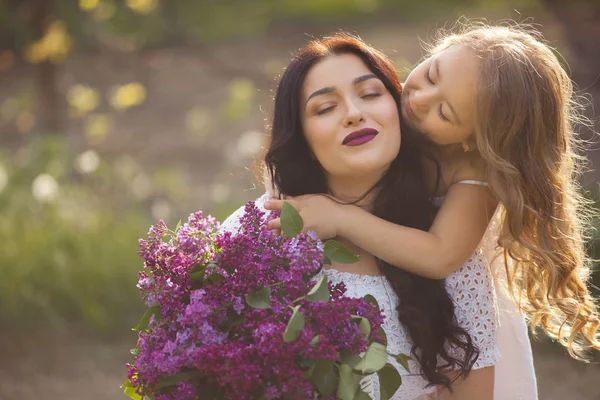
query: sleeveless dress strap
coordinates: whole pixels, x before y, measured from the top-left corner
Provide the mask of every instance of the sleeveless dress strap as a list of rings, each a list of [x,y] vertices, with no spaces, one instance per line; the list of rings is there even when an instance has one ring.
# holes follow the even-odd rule
[[[455,183],[457,184],[467,184],[485,186],[489,186],[489,184],[490,183],[481,181],[475,180],[465,180],[461,181]]]

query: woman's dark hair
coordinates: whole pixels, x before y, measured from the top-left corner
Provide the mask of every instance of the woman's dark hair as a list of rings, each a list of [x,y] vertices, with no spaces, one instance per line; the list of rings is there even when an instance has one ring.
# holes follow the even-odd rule
[[[269,144],[265,157],[265,166],[279,195],[329,194],[329,190],[324,170],[314,157],[304,136],[301,121],[301,90],[306,75],[317,62],[331,55],[354,54],[381,80],[396,102],[401,117],[400,102],[401,85],[397,74],[390,60],[383,54],[352,35],[339,33],[319,40],[314,40],[304,47],[288,66],[279,83],[276,94],[273,119],[269,135]],[[457,370],[463,377],[470,371],[479,354],[468,333],[459,326],[455,317],[453,301],[445,289],[445,280],[431,280],[410,273],[378,259],[378,266],[389,281],[400,300],[398,310],[400,322],[410,335],[413,345],[412,354],[421,367],[423,375],[431,385],[438,384],[450,387],[451,381],[443,369]],[[435,215],[434,205],[430,204],[424,171],[424,158],[430,145],[422,136],[410,130],[402,124],[402,138],[400,151],[388,170],[374,188],[378,190],[374,203],[374,214],[393,223],[424,230],[429,230]],[[459,351],[449,353],[447,344]]]

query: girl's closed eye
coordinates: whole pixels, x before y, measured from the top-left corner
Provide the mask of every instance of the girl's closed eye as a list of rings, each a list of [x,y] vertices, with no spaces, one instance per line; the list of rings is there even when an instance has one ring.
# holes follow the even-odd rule
[[[427,69],[425,73],[425,77],[428,82],[433,85],[435,85],[435,84],[432,79],[431,77],[430,70],[432,69]]]
[[[450,122],[450,121],[445,115],[443,112],[442,107],[442,105],[440,104],[438,109],[438,113],[441,119],[445,122]]]
[[[440,104],[438,108],[438,114],[440,118],[441,119],[445,122],[450,122],[449,118],[444,114],[442,108],[442,104]],[[431,69],[427,69],[425,75],[425,76],[427,80],[430,84],[435,85],[431,77],[430,72]]]

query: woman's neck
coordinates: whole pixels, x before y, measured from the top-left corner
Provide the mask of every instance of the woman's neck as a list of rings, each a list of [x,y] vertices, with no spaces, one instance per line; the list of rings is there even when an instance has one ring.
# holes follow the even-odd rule
[[[372,187],[377,184],[379,178],[374,180],[371,176],[370,180],[365,178],[361,179],[357,177],[349,178],[330,178],[328,180],[330,190],[330,194],[339,200],[345,203],[352,203],[368,211],[372,211],[374,201],[379,189],[377,188]]]

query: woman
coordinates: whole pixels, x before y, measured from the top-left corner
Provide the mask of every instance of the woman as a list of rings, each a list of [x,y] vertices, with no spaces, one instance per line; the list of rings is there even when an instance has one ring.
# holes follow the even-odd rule
[[[428,145],[416,134],[409,130],[400,131],[400,83],[391,63],[384,55],[357,39],[346,34],[309,42],[292,61],[281,79],[276,95],[270,142],[265,161],[274,184],[281,195],[290,196],[318,193],[329,193],[345,202],[357,204],[372,213],[391,222],[425,230],[429,228],[434,216],[434,205],[429,202],[424,176]],[[360,296],[371,294],[378,300],[386,316],[384,328],[388,337],[388,350],[394,354],[412,354],[411,371],[421,374],[409,374],[392,359],[403,379],[402,385],[393,399],[417,399],[453,385],[452,395],[446,390],[439,395],[461,399],[491,399],[493,391],[493,366],[496,360],[495,337],[497,318],[491,280],[486,263],[476,255],[446,282],[418,277],[388,264],[346,242],[360,257],[360,262],[349,265],[334,265],[325,271],[333,282],[344,281],[349,295]],[[379,398],[378,379],[374,377],[365,388],[375,400]],[[224,228],[234,230],[239,216],[240,210],[224,222]],[[464,296],[464,285],[458,284],[469,277],[474,278],[467,302]],[[478,329],[477,318],[485,318],[486,330]],[[477,303],[477,313],[469,313]],[[257,203],[264,204],[265,195]]]

